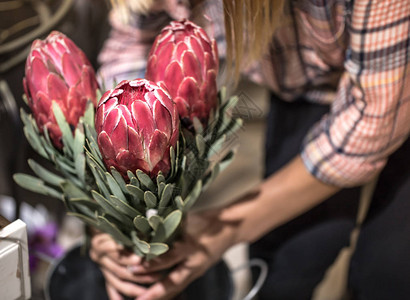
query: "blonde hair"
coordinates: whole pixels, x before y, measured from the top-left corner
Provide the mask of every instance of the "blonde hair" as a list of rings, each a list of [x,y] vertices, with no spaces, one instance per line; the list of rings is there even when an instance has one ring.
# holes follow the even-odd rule
[[[234,74],[236,81],[239,79],[241,68],[245,67],[251,62],[260,59],[267,50],[273,34],[282,19],[285,0],[223,0],[224,14],[224,22],[226,34],[227,50],[227,68],[228,74]],[[147,13],[156,0],[110,0],[114,8],[118,9],[125,19],[131,13]],[[190,0],[193,8],[205,0]]]
[[[227,61],[228,73],[233,73],[237,82],[239,77],[241,68],[245,67],[253,61],[260,59],[267,50],[272,38],[274,32],[277,28],[282,18],[285,0],[223,0],[224,10],[224,18],[226,34],[227,50]]]

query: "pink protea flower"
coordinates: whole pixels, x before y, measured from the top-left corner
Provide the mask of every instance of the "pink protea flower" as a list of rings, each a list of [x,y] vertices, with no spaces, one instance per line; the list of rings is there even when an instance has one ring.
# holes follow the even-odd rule
[[[126,178],[127,170],[134,172],[139,169],[154,178],[160,170],[166,176],[169,172],[171,166],[170,159],[170,146],[175,147],[179,136],[179,116],[175,105],[167,91],[152,82],[145,79],[124,80],[113,89],[106,92],[101,99],[97,108],[95,123],[95,128],[98,135],[98,143],[105,164],[108,169],[112,166]]]
[[[157,37],[150,51],[146,74],[146,78],[166,87],[176,104],[183,124],[190,124],[195,116],[206,126],[211,111],[217,107],[217,93],[216,76],[218,72],[218,58],[216,42],[210,39],[202,28],[187,20],[177,22],[175,20],[165,27]]]
[[[37,124],[42,133],[44,125],[45,126],[55,147],[61,149],[62,145],[61,133],[54,116],[52,109],[52,104],[54,100],[61,108],[67,121],[72,129],[76,127],[80,117],[83,115],[86,107],[87,100],[91,100],[96,106],[96,92],[98,85],[93,68],[84,53],[68,38],[63,34],[53,30],[45,40],[36,40],[32,43],[31,50],[27,58],[23,83],[28,100],[29,105],[32,111]]]

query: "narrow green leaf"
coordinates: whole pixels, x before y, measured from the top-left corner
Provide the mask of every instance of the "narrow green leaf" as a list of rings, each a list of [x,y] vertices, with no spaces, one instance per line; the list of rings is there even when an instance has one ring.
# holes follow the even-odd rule
[[[202,180],[199,180],[195,185],[193,189],[190,193],[185,199],[184,204],[184,211],[188,211],[193,205],[196,201],[200,194],[202,189]]]
[[[150,249],[149,254],[153,255],[158,256],[162,254],[163,254],[169,250],[169,246],[163,243],[150,243]]]
[[[28,159],[28,163],[30,167],[36,175],[46,182],[52,185],[57,186],[59,187],[60,185],[64,180],[63,178],[49,171],[36,162],[32,159]]]
[[[114,178],[109,172],[105,172],[106,181],[108,184],[113,195],[114,195],[118,198],[124,201],[126,201],[126,198],[121,189],[119,185]]]
[[[196,144],[197,149],[198,149],[199,156],[202,157],[205,152],[206,147],[206,143],[202,135],[197,134],[195,138]]]
[[[158,188],[161,183],[165,183],[165,178],[161,171],[160,171],[157,176],[156,178],[157,182],[157,183]]]
[[[156,231],[159,225],[163,223],[163,221],[161,217],[157,215],[152,215],[154,216],[149,217],[148,221],[151,227],[154,231]]]
[[[146,191],[144,194],[144,200],[146,204],[149,209],[154,208],[156,207],[157,203],[157,199],[155,195],[150,191]]]
[[[132,231],[131,234],[132,240],[134,243],[134,244],[138,249],[140,251],[144,254],[145,254],[149,253],[150,249],[150,245],[146,242],[139,239],[135,231]]]
[[[182,212],[179,210],[175,210],[166,217],[164,221],[165,235],[165,239],[167,239],[171,237],[175,232],[178,227],[180,226],[182,218]]]
[[[113,195],[111,195],[110,198],[112,204],[117,210],[123,214],[128,216],[132,218],[132,219],[136,217],[138,215],[142,215],[142,213],[132,207],[124,201],[120,199]]]
[[[134,207],[139,207],[144,201],[144,191],[143,191],[139,188],[133,185],[129,184],[125,186],[131,196],[131,203],[132,203]]]
[[[159,222],[155,225],[156,227],[156,228],[153,233],[153,238],[152,236],[151,242],[165,242],[166,240],[166,231],[164,225],[164,224],[161,219],[161,222]],[[157,220],[156,218],[155,220]]]
[[[138,187],[140,187],[138,179],[137,179],[135,174],[129,170],[128,169],[127,173],[129,180],[130,178],[130,182],[133,186],[134,185]]]
[[[86,193],[75,185],[69,181],[63,181],[60,185],[65,195],[69,197],[69,199],[74,198],[85,198],[85,199],[89,198],[87,194],[88,193]]]
[[[203,128],[202,124],[197,117],[194,117],[192,121],[193,121],[193,125],[196,133],[198,134],[202,134],[203,132]]]
[[[174,185],[172,184],[167,184],[165,187],[163,192],[161,198],[159,205],[159,208],[163,208],[167,207],[170,200],[171,200],[174,188]]]
[[[121,188],[121,190],[125,195],[128,194],[128,191],[126,187],[126,184],[123,177],[122,176],[114,167],[110,167],[111,173],[119,187]]]
[[[73,154],[73,147],[74,141],[72,132],[60,107],[57,103],[56,101],[52,101],[52,108],[55,118],[60,129],[62,133],[62,137],[64,146],[64,149],[66,146],[69,153]]]
[[[85,136],[83,132],[81,131],[79,127],[78,126],[75,130],[74,138],[73,147],[74,158],[81,153],[85,152],[84,151]]]
[[[87,224],[94,227],[99,228],[99,225],[97,220],[93,218],[88,217],[78,213],[71,212],[67,212],[68,215],[73,216],[74,216],[80,219]]]
[[[40,155],[45,158],[48,159],[48,155],[47,153],[44,149],[42,145],[41,141],[36,132],[32,131],[28,126],[25,126],[23,130],[27,140],[32,148]]]
[[[170,150],[170,160],[171,164],[170,177],[173,177],[175,175],[176,169],[175,163],[176,161],[175,151],[173,147],[171,145]]]
[[[140,232],[147,236],[150,234],[151,230],[151,229],[150,225],[148,221],[144,216],[140,215],[134,218],[133,223],[136,229]]]
[[[164,182],[160,182],[162,183],[158,184],[158,193],[157,193],[159,198],[160,200],[164,189],[166,185]]]
[[[85,181],[85,169],[86,161],[84,153],[79,153],[75,158],[75,169],[76,169],[79,180],[84,183]]]
[[[140,182],[142,186],[149,190],[154,191],[156,187],[155,185],[149,176],[142,171],[141,170],[137,170],[136,173],[136,175]]]
[[[50,196],[63,200],[62,193],[50,187],[46,186],[44,181],[40,179],[30,175],[24,174],[18,173],[20,174],[14,174],[13,177],[14,181],[19,185],[24,188],[33,192],[39,193],[41,194]]]
[[[92,191],[92,195],[94,199],[97,203],[101,206],[105,213],[110,215],[116,219],[121,222],[122,221],[125,219],[123,215],[117,211],[109,201],[100,194],[95,191]]]
[[[94,126],[95,119],[94,116],[94,112],[95,108],[92,102],[90,101],[88,101],[86,109],[83,117],[82,118],[84,123],[89,125],[90,126]]]
[[[69,201],[74,204],[80,204],[87,207],[92,210],[95,211],[99,210],[100,208],[99,204],[97,202],[93,201],[88,198],[73,198],[69,199]]]
[[[108,221],[105,217],[101,216],[98,216],[99,226],[99,227],[103,229],[103,231],[109,234],[118,242],[126,246],[131,247],[133,246],[133,243],[130,238],[129,238],[122,233],[115,225]]]
[[[184,209],[184,203],[181,196],[176,196],[174,199],[175,203],[179,210],[183,211]]]

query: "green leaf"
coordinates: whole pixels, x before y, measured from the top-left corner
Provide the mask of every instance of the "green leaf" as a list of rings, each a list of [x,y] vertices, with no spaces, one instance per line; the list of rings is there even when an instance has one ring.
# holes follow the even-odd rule
[[[184,211],[188,211],[193,205],[196,201],[200,194],[202,190],[202,180],[199,180],[195,185],[193,189],[190,193],[185,199],[184,204]]]
[[[156,207],[157,203],[157,199],[155,195],[150,191],[146,191],[144,194],[144,200],[146,204],[149,209],[154,208]]]
[[[72,212],[67,212],[68,215],[73,216],[74,216],[80,219],[87,224],[94,227],[99,228],[99,225],[97,220],[93,218],[91,218],[81,214]]]
[[[153,233],[153,238],[152,236],[151,242],[165,242],[166,240],[166,231],[163,223],[161,218],[161,221],[156,224],[156,228]]]
[[[73,154],[73,149],[74,141],[72,132],[60,107],[57,103],[56,101],[52,101],[52,108],[55,118],[60,129],[62,133],[62,138],[64,146],[64,148],[67,148],[68,152],[72,154]]]
[[[166,217],[164,221],[165,235],[165,239],[167,239],[171,237],[174,233],[181,223],[182,217],[182,212],[179,210],[175,210]]]
[[[69,181],[63,181],[60,185],[65,195],[69,197],[69,199],[74,198],[85,198],[85,199],[89,198],[87,194],[88,193],[86,193],[75,185]]]
[[[140,251],[144,254],[145,254],[149,253],[150,249],[150,245],[146,242],[139,239],[135,231],[132,231],[131,234],[132,239],[134,243],[134,244],[138,249]]]
[[[117,241],[122,244],[126,246],[131,247],[134,245],[132,241],[119,230],[115,225],[108,221],[105,217],[101,216],[98,216],[99,226],[103,231],[109,234]]]
[[[133,185],[129,184],[125,186],[131,196],[131,203],[132,203],[134,207],[139,207],[144,200],[144,191],[143,191],[139,188]]]
[[[113,205],[105,198],[100,194],[95,191],[93,191],[91,192],[94,199],[103,209],[105,213],[110,215],[116,219],[121,222],[125,219],[123,215],[115,209]]]
[[[154,231],[156,231],[159,225],[163,223],[163,221],[161,217],[157,215],[152,215],[154,216],[149,217],[148,221],[151,227]]]
[[[169,250],[169,246],[163,243],[150,243],[150,249],[149,254],[156,256],[158,256],[168,251]]]
[[[73,156],[74,158],[81,153],[85,152],[84,151],[85,134],[77,127],[75,130],[73,146],[73,151],[74,155]]]
[[[157,183],[158,188],[161,183],[165,183],[165,181],[166,181],[164,176],[161,171],[160,171],[157,176],[156,178],[157,182]]]
[[[106,187],[105,183],[99,173],[97,163],[96,165],[88,155],[87,157],[87,161],[91,171],[93,174],[95,180],[100,192],[105,196],[103,197],[109,198],[110,194],[107,187]]]
[[[85,183],[85,169],[86,161],[84,153],[79,153],[75,158],[75,169],[76,169],[79,180],[83,183]]]
[[[105,172],[105,177],[109,187],[113,195],[115,195],[115,196],[123,201],[126,201],[126,198],[121,189],[119,185],[114,178],[109,172]]]
[[[179,195],[174,198],[175,203],[179,210],[183,211],[184,209],[184,203],[181,196],[180,197]]]
[[[27,126],[25,126],[23,130],[26,137],[26,138],[31,146],[38,154],[47,159],[48,159],[48,155],[46,151],[44,149],[41,142],[40,138],[39,138],[37,133],[36,133]]]
[[[88,101],[87,105],[83,118],[82,118],[84,123],[89,125],[90,126],[94,126],[95,119],[94,116],[94,112],[95,108],[92,102],[90,101]]]
[[[205,152],[206,148],[206,143],[202,135],[196,135],[196,145],[198,149],[199,156],[202,157]]]
[[[219,164],[219,171],[222,172],[233,160],[235,158],[234,151],[230,151],[222,160]]]
[[[18,173],[18,174],[13,175],[13,178],[16,183],[22,187],[30,191],[57,198],[63,200],[62,193],[50,187],[46,186],[44,181],[40,179],[30,175]]]
[[[140,232],[147,236],[150,234],[151,230],[151,229],[150,225],[148,221],[144,216],[140,215],[134,218],[133,223],[136,229]]]
[[[162,182],[158,184],[158,197],[161,198],[163,192],[166,185],[164,182]]]
[[[128,194],[128,191],[126,187],[126,184],[123,177],[122,176],[114,167],[110,167],[111,173],[119,187],[120,187],[124,195]]]
[[[197,117],[194,117],[192,121],[193,121],[193,125],[196,133],[198,134],[202,134],[203,132],[203,128],[202,124]]]
[[[100,209],[100,205],[94,201],[90,200],[90,198],[72,198],[68,200],[73,204],[79,204],[88,207],[90,210],[95,211],[99,210]]]
[[[142,213],[137,210],[129,205],[129,204],[113,195],[111,195],[110,198],[111,202],[116,209],[122,213],[132,218],[133,218],[138,215],[142,215]]]
[[[160,200],[159,207],[160,210],[163,209],[167,207],[170,200],[171,200],[174,188],[174,185],[172,184],[167,184],[165,187]]]
[[[142,186],[149,190],[154,191],[155,191],[155,185],[149,176],[142,171],[141,170],[137,170],[136,173],[136,175],[140,182]]]
[[[28,163],[30,167],[36,175],[46,182],[52,185],[57,186],[59,187],[60,185],[64,180],[63,178],[49,171],[40,165],[32,159],[28,159]]]
[[[134,173],[129,170],[128,169],[127,173],[129,180],[130,178],[130,182],[133,186],[134,185],[138,187],[140,187],[139,182]]]
[[[66,203],[68,208],[70,209],[74,208],[75,212],[81,213],[82,214],[88,217],[94,218],[96,214],[96,212],[101,212],[100,206],[95,202],[91,201],[87,199],[74,198],[70,199],[65,198]]]
[[[176,163],[175,151],[173,147],[171,145],[170,150],[170,160],[171,164],[170,177],[173,177],[176,171],[175,161]]]

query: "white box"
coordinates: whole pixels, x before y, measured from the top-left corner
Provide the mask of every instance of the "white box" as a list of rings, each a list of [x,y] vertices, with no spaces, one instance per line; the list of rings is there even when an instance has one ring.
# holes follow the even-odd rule
[[[0,300],[30,299],[31,295],[28,254],[27,233],[26,224],[20,220],[17,220],[0,230]]]

